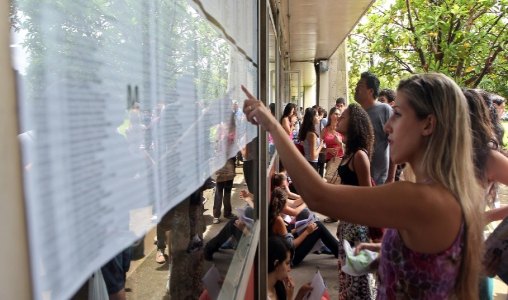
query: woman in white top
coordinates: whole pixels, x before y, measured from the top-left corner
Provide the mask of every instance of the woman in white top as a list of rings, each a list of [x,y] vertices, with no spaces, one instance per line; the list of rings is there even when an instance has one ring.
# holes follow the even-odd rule
[[[315,108],[307,108],[304,117],[303,122],[299,134],[299,141],[303,144],[304,154],[307,160],[317,172],[318,164],[318,160],[319,154],[323,146],[316,130],[316,125],[319,123],[318,112]]]

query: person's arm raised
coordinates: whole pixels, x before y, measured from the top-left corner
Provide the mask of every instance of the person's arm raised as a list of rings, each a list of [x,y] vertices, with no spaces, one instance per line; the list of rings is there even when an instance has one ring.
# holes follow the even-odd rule
[[[242,86],[243,90],[247,96],[243,109],[248,121],[254,124],[258,124],[271,133],[278,152],[299,193],[305,201],[310,209],[348,222],[378,227],[388,227],[400,229],[406,229],[420,233],[426,227],[425,233],[432,230],[428,227],[437,228],[448,225],[448,223],[436,222],[436,217],[440,220],[447,220],[450,213],[450,201],[439,201],[446,197],[440,197],[443,189],[428,185],[400,182],[371,188],[329,184],[324,182],[319,175],[299,152],[287,137],[284,130],[263,104],[253,96]]]
[[[243,110],[249,122],[257,125],[261,125],[263,128],[271,133],[273,139],[280,157],[289,174],[291,174],[292,180],[303,199],[306,199],[305,193],[300,192],[300,185],[307,186],[307,184],[302,185],[301,182],[306,182],[311,185],[316,187],[323,182],[319,175],[306,160],[301,154],[296,147],[287,137],[284,130],[271,114],[272,113],[243,86],[242,88],[247,97],[245,101]]]

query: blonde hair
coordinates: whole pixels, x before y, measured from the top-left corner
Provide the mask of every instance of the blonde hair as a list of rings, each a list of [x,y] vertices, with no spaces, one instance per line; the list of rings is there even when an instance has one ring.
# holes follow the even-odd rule
[[[461,206],[464,224],[463,248],[461,265],[455,287],[455,298],[462,299],[478,299],[478,291],[483,239],[482,233],[483,225],[483,210],[481,189],[474,175],[473,153],[470,122],[467,102],[461,90],[454,81],[442,74],[420,74],[400,82],[398,91],[406,94],[410,104],[414,109],[418,117],[422,119],[434,114],[436,121],[435,127],[428,139],[421,166],[432,180],[441,184],[453,194]]]

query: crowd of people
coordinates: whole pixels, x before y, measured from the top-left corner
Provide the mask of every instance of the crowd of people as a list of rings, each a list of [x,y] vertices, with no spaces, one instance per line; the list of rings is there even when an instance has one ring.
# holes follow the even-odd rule
[[[505,102],[499,96],[479,90],[461,89],[453,80],[442,74],[420,74],[401,81],[395,91],[388,89],[380,90],[380,82],[374,74],[365,71],[357,84],[354,97],[357,104],[351,104],[337,115],[338,107],[331,111],[326,122],[322,122],[320,107],[306,108],[297,138],[302,147],[295,147],[291,108],[281,121],[276,120],[268,109],[245,88],[246,98],[243,109],[248,121],[267,130],[293,185],[309,210],[328,216],[330,223],[339,219],[338,232],[339,299],[479,299],[493,299],[489,276],[496,272],[483,263],[484,226],[489,222],[506,218],[508,214],[506,207],[499,207],[496,195],[496,184],[508,184],[508,160],[502,150],[502,128],[499,123],[499,116],[505,112],[498,107]],[[356,253],[366,249],[380,252],[379,259],[373,264],[371,274],[353,276],[342,271],[346,258],[342,244],[343,240],[356,247]],[[287,238],[291,231],[284,231],[281,214],[288,193],[284,189],[276,188],[270,200],[274,208],[272,234],[285,238],[296,254],[298,247],[297,237]],[[340,178],[340,183],[327,182],[320,170],[319,153],[323,153],[325,166],[334,168]],[[340,156],[340,164],[327,164],[336,156]]]
[[[269,243],[268,294],[271,299],[300,299],[313,290],[307,283],[296,293],[294,283],[289,274],[290,267],[297,267],[309,253],[324,253],[337,260],[339,299],[396,299],[400,298],[423,299],[492,299],[492,276],[496,272],[482,261],[485,224],[508,217],[508,208],[499,206],[497,184],[508,184],[508,159],[502,149],[502,128],[500,124],[500,96],[479,90],[462,89],[451,79],[441,74],[423,74],[401,81],[396,90],[380,89],[380,81],[373,73],[364,72],[357,83],[354,96],[355,102],[348,105],[341,97],[329,111],[317,106],[302,110],[292,103],[286,105],[280,119],[275,119],[274,107],[267,108],[247,90],[243,110],[248,121],[259,125],[268,131],[270,146],[276,148],[281,160],[280,171],[272,176],[268,220]],[[212,224],[220,224],[222,215],[227,221],[220,231],[204,245],[204,258],[212,262],[216,251],[233,247],[249,230],[256,201],[252,193],[257,185],[246,170],[247,188],[239,193],[247,202],[244,217],[233,214],[231,195],[235,170],[235,159],[230,159],[216,174]],[[355,253],[367,250],[379,252],[379,258],[370,265],[371,273],[351,276],[344,268],[348,259],[344,241],[355,247]],[[244,159],[256,157],[254,142],[242,152]],[[338,222],[335,238],[323,223]],[[327,216],[321,221],[314,212]]]

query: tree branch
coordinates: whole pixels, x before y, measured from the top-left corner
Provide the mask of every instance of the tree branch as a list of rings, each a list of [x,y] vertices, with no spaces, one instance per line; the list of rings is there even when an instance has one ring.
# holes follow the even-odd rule
[[[419,56],[420,62],[425,72],[428,72],[428,67],[423,51],[419,46],[419,42],[413,22],[411,12],[410,0],[405,0],[407,10],[409,25],[410,23],[410,31],[413,33],[414,37],[414,47]]]
[[[374,40],[369,38],[365,35],[358,34],[352,33],[351,32],[350,36],[353,36],[366,40],[371,43],[374,43]]]
[[[455,22],[454,24],[455,19],[455,15],[453,14],[451,14],[449,28],[447,39],[447,43],[449,46],[452,41],[452,36],[454,36],[454,28]],[[460,19],[456,21],[459,23],[460,23]]]
[[[400,72],[408,71],[408,70],[403,68],[402,69],[394,70],[385,72],[381,75],[385,76],[388,75],[393,75],[400,76]],[[411,74],[413,74],[412,72]]]
[[[495,48],[494,52],[486,59],[483,67],[481,72],[477,75],[472,77],[465,81],[465,84],[469,86],[471,83],[470,87],[475,88],[477,87],[485,75],[489,73],[491,69],[493,63],[497,57],[497,56],[503,49],[502,45],[497,45]]]
[[[464,59],[462,58],[460,58],[457,65],[457,69],[456,67],[454,78],[459,78],[462,74],[462,72],[464,64]]]
[[[405,62],[393,52],[391,52],[387,53],[394,57],[397,62],[401,65],[402,65],[403,69],[411,73],[412,74],[414,74],[414,72],[411,67],[410,65]]]
[[[504,17],[505,13],[504,11],[503,13],[501,13],[491,25],[487,31],[486,32],[484,36],[488,35],[490,32],[499,21]],[[506,29],[506,26],[505,27]]]

